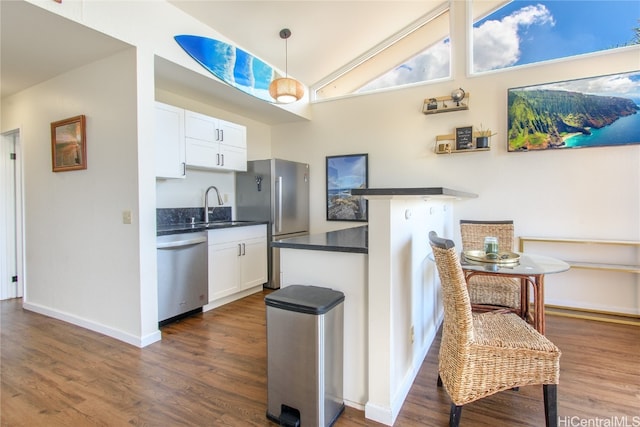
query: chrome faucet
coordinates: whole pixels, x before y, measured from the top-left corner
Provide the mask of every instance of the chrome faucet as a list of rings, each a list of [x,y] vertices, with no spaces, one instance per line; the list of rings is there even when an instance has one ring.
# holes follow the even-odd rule
[[[218,203],[220,206],[224,203],[220,194],[216,186],[211,186],[209,187],[208,187],[205,193],[204,201],[205,219],[205,223],[208,224],[209,222],[209,205],[208,198],[210,190],[214,189],[217,195]]]

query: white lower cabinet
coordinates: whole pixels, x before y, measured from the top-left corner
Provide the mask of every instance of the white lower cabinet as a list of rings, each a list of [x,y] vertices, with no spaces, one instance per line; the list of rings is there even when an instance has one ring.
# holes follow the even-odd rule
[[[213,230],[208,231],[208,281],[209,303],[215,306],[241,298],[253,292],[261,290],[261,286],[267,282],[267,234],[266,225],[256,225]]]

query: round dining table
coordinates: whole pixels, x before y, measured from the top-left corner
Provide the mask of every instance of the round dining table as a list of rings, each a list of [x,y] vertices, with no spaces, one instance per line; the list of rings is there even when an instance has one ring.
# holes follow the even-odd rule
[[[512,261],[478,261],[477,259],[467,258],[463,252],[460,257],[461,264],[467,281],[474,276],[492,276],[496,275],[521,279],[521,315],[533,324],[534,328],[542,334],[545,333],[544,298],[544,275],[568,271],[571,265],[561,260],[546,256],[529,253],[523,253],[517,252],[517,259]],[[530,309],[530,295],[533,295],[533,314]],[[534,292],[529,294],[529,284]]]

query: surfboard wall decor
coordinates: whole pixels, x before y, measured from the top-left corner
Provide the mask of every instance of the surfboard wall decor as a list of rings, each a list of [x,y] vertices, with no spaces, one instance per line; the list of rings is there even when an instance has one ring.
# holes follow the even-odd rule
[[[192,35],[177,35],[173,38],[191,57],[207,70],[220,79],[230,85],[248,94],[265,101],[273,103],[276,101],[269,95],[269,86],[272,80],[283,76],[268,64],[251,54],[237,47],[221,41],[205,37]]]

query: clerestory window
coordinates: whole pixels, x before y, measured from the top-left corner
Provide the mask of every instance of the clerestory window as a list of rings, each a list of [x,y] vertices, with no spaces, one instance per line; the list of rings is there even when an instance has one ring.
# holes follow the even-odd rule
[[[624,47],[640,43],[640,0],[468,0],[472,24],[471,61],[470,72],[474,74]],[[335,75],[318,84],[314,91],[316,100],[327,99],[353,94],[358,94],[447,78],[451,76],[450,26],[449,3],[445,2],[409,27],[402,33],[382,44]]]
[[[448,1],[439,5],[430,13],[418,20],[401,32],[375,48],[339,72],[317,85],[315,89],[315,99],[319,100],[333,98],[351,94],[368,92],[380,89],[396,87],[450,76],[450,49],[449,36],[450,30],[449,5]]]
[[[608,0],[536,0],[493,1],[475,0],[472,3],[474,20],[473,25],[473,49],[472,73],[476,73],[518,66],[623,47],[640,43],[640,2],[633,0],[612,1]]]

